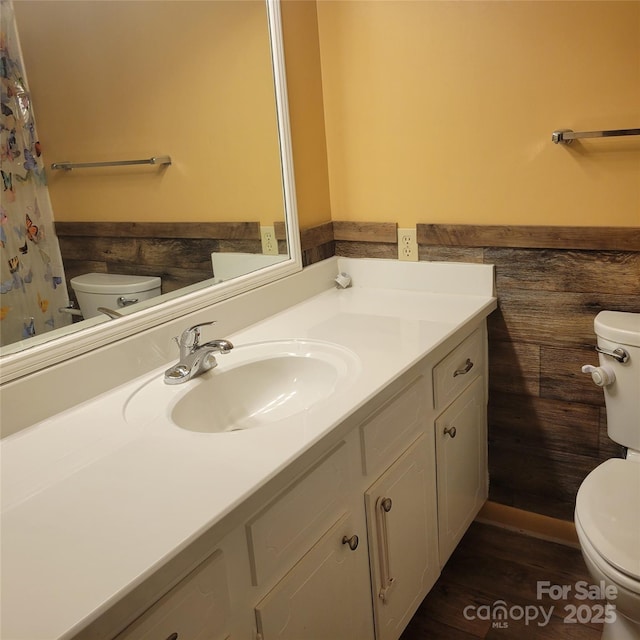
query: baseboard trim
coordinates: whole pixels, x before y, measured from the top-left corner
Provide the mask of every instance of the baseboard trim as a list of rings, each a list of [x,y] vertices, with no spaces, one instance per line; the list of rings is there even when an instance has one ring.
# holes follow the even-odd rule
[[[573,522],[558,519],[500,504],[491,501],[487,501],[475,519],[479,522],[526,534],[534,537],[554,542],[575,548],[580,548],[575,526]]]

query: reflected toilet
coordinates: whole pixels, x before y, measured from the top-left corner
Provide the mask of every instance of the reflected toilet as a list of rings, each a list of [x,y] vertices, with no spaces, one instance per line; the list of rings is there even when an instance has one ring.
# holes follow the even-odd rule
[[[70,284],[76,295],[83,316],[85,320],[102,314],[97,309],[101,307],[117,312],[138,302],[161,295],[161,278],[154,276],[123,275],[102,273],[87,273],[71,279]]]

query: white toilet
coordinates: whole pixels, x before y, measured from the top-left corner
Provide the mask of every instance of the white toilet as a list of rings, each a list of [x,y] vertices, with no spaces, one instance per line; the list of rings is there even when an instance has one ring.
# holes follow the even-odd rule
[[[609,459],[591,472],[581,484],[576,498],[575,523],[582,553],[595,585],[604,585],[617,596],[607,599],[615,608],[615,621],[605,623],[602,638],[609,640],[640,640],[640,313],[603,311],[596,316],[594,324],[599,354],[600,367],[584,366],[583,371],[591,374],[595,383],[604,388],[608,432],[611,439],[627,448],[627,459]]]
[[[70,283],[76,295],[82,314],[85,319],[101,315],[100,307],[117,312],[137,302],[161,295],[161,277],[147,276],[124,275],[101,273],[88,273],[71,279]]]

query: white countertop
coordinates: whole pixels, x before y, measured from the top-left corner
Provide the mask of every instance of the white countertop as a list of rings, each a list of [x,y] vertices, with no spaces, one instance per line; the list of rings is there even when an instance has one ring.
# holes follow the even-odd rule
[[[71,637],[201,534],[232,513],[234,509],[391,382],[467,323],[477,324],[497,306],[492,295],[447,294],[354,286],[346,290],[330,289],[249,328],[227,336],[237,347],[250,342],[296,338],[332,342],[351,350],[361,362],[358,375],[318,411],[310,408],[295,425],[213,434],[196,433],[177,428],[159,417],[147,423],[133,426],[124,419],[124,404],[134,391],[150,380],[162,377],[164,367],[2,440],[2,640],[51,640]]]

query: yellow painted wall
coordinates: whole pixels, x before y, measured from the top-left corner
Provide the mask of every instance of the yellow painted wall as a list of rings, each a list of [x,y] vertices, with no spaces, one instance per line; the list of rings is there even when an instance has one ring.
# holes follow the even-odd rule
[[[559,127],[583,130],[640,127],[640,2],[597,2],[433,1],[319,0],[317,7],[332,216],[333,220],[396,221],[403,227],[419,222],[439,223],[640,226],[640,138],[584,141],[567,148],[551,143],[551,132]]]
[[[329,187],[322,87],[320,68],[320,54],[316,5],[314,1],[283,0],[281,6],[289,106],[292,135],[292,143],[299,223],[301,228],[310,227],[329,221],[331,217],[330,210]]]
[[[555,2],[388,0],[284,0],[282,7],[299,215],[302,228],[332,220],[397,221],[404,227],[418,222],[640,226],[640,138],[585,141],[567,149],[550,143],[551,130],[565,126],[578,130],[640,126],[640,2]],[[33,41],[46,48],[37,59],[50,65],[39,72],[48,82],[41,91],[35,70],[29,72],[46,160],[142,157],[169,152],[175,164],[164,171],[148,167],[118,172],[49,174],[57,220],[273,220],[282,207],[276,151],[273,104],[263,106],[235,82],[254,51],[246,47],[225,50],[258,19],[246,15],[258,7],[262,37],[256,45],[264,65],[267,44],[262,1],[192,2],[69,2],[17,0],[18,21],[28,11],[39,23],[23,40],[28,70]],[[164,7],[164,18],[150,21],[147,14],[126,21],[104,14],[98,32],[91,32],[86,12],[127,6],[136,13],[152,5]],[[61,87],[77,108],[67,113],[43,105],[60,87],[59,67],[72,68],[78,83]],[[119,55],[95,70],[94,55],[102,41],[117,42]],[[241,133],[229,126],[203,132],[195,116],[204,116],[210,124],[235,119]],[[204,65],[224,48],[223,62],[202,81]],[[84,55],[64,57],[69,42],[84,38]],[[132,56],[141,57],[149,73],[128,75]],[[187,20],[185,6],[217,13]],[[256,157],[256,140],[266,157],[248,171],[247,159]],[[228,108],[231,94],[244,96],[243,108]],[[258,85],[272,99],[270,73]],[[122,124],[124,116],[132,116],[135,140]],[[88,115],[88,107],[101,109],[99,127]],[[169,54],[168,42],[180,45],[184,55]],[[150,79],[161,79],[160,88],[150,86]],[[261,133],[252,127],[269,123]]]
[[[174,164],[164,170],[153,167],[77,170],[68,173],[48,171],[50,191],[57,221],[221,221],[260,220],[268,224],[283,217],[283,209],[276,119],[265,5],[261,0],[201,2],[197,1],[97,1],[85,2],[17,0],[15,8],[45,161],[88,161],[134,159],[169,154]]]

